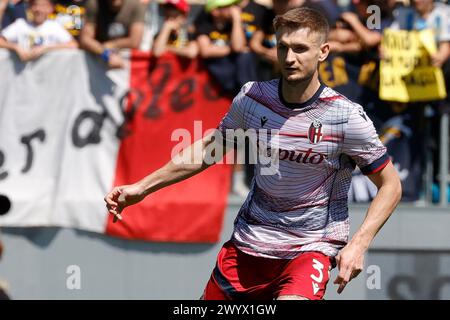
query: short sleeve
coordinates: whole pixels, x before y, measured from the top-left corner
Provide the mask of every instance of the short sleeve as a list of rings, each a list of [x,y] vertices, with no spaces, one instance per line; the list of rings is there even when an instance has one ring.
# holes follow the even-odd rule
[[[245,94],[246,90],[252,83],[247,83],[242,87],[240,91],[235,97],[232,102],[230,109],[222,119],[218,127],[218,128],[224,135],[227,129],[233,129],[231,130],[240,129],[246,129],[245,124],[245,108],[246,102],[248,98]]]
[[[345,131],[343,147],[343,153],[349,156],[356,164],[360,169],[363,174],[368,175],[378,172],[388,164],[390,160],[385,147],[380,140],[372,121],[370,119],[366,114],[361,106],[356,104],[356,107],[351,114],[348,120],[347,126]]]

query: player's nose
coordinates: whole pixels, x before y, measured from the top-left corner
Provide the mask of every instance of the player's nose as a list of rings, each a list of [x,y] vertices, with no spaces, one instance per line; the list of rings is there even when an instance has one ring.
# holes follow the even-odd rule
[[[288,48],[287,53],[286,51],[286,56],[285,61],[286,65],[290,65],[294,64],[296,59],[295,58],[295,54],[291,48]]]

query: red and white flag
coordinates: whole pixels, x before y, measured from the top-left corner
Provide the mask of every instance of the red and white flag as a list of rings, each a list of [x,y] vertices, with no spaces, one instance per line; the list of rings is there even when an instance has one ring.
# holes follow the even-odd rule
[[[230,100],[221,96],[206,72],[197,61],[181,60],[170,54],[155,60],[145,53],[133,52],[129,66],[122,70],[106,71],[100,61],[80,51],[53,52],[32,63],[23,64],[6,51],[0,51],[0,156],[0,193],[11,200],[11,209],[0,217],[0,226],[61,226],[98,232],[125,238],[156,241],[197,242],[216,242],[219,237],[230,184],[230,166],[216,165],[192,178],[154,193],[140,203],[124,210],[124,221],[114,224],[104,205],[103,197],[115,185],[133,183],[168,162],[174,147],[181,143],[173,133],[177,130],[185,130],[193,142],[201,137],[201,133],[216,126],[229,108]]]

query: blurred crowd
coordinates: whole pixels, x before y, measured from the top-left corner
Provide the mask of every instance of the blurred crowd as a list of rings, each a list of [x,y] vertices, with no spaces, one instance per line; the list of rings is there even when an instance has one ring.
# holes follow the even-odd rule
[[[318,10],[325,15],[331,27],[329,39],[331,51],[330,58],[320,66],[320,77],[324,83],[364,106],[373,119],[386,145],[392,144],[390,152],[397,161],[399,171],[407,168],[407,175],[403,181],[407,185],[405,192],[411,194],[403,199],[414,201],[418,199],[423,179],[424,154],[431,154],[434,161],[433,181],[437,182],[439,131],[438,118],[445,108],[445,102],[433,102],[417,105],[380,101],[378,97],[379,72],[378,67],[383,51],[380,46],[385,28],[412,30],[433,29],[438,50],[430,57],[433,65],[443,69],[448,88],[450,47],[450,6],[444,1],[422,0],[210,0],[199,2],[180,0],[72,0],[0,0],[0,47],[13,51],[24,62],[36,59],[52,50],[78,48],[88,51],[111,68],[124,68],[124,61],[120,53],[121,49],[151,50],[154,58],[170,52],[184,59],[200,58],[211,75],[221,86],[224,93],[233,96],[245,82],[253,80],[266,80],[279,76],[276,55],[276,41],[272,24],[273,17],[295,7],[308,6]],[[246,173],[238,168],[235,174],[233,190],[240,195],[246,195],[251,177],[251,166]]]

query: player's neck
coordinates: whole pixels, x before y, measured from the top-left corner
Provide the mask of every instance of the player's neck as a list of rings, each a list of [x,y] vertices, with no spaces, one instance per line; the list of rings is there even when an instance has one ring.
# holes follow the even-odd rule
[[[312,77],[309,81],[299,82],[289,82],[282,78],[281,81],[282,81],[281,92],[284,100],[289,103],[300,104],[305,102],[309,100],[317,91],[321,86],[320,82],[317,77]]]

